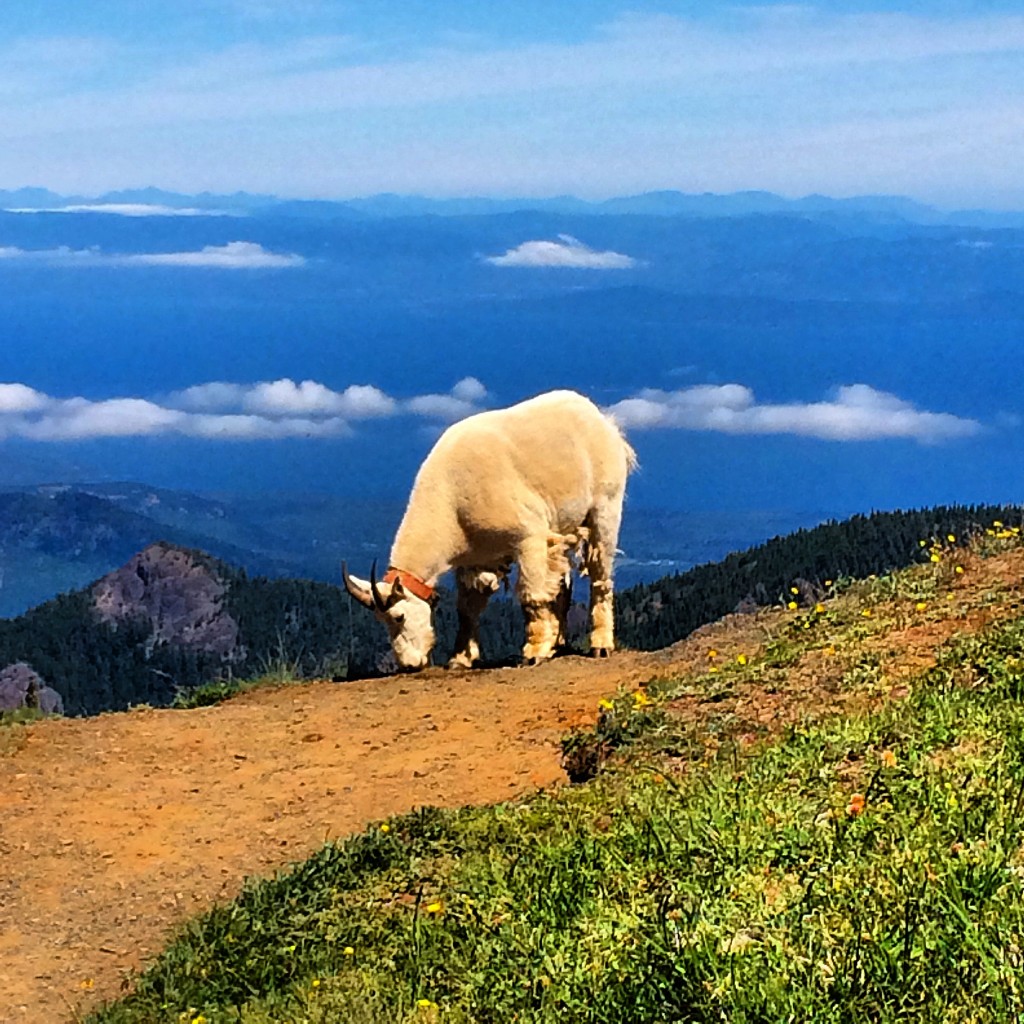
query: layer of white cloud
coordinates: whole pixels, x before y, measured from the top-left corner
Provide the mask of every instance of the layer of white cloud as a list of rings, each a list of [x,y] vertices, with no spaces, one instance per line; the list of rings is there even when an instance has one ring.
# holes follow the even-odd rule
[[[40,415],[25,417],[11,424],[9,432],[31,440],[44,441],[61,441],[95,437],[130,437],[149,436],[179,431],[183,424],[184,414],[165,408],[151,401],[135,398],[121,398],[92,402],[80,397],[64,401],[50,400]]]
[[[453,397],[469,403],[482,403],[487,397],[488,393],[486,387],[476,378],[471,376],[462,379],[452,388],[451,393]]]
[[[239,441],[292,438],[311,438],[344,436],[352,432],[348,421],[337,417],[318,419],[307,417],[286,417],[274,419],[269,417],[243,414],[199,414],[188,417],[187,428],[180,432],[202,439]]]
[[[141,265],[231,269],[253,269],[298,267],[305,264],[305,258],[295,253],[276,253],[268,250],[258,243],[242,241],[234,241],[221,246],[207,246],[198,251],[169,253],[139,254],[117,257],[116,261],[123,265]]]
[[[99,213],[131,217],[170,216],[230,216],[229,211],[183,207],[173,207],[156,204],[100,203],[96,204],[75,204],[59,207],[26,207],[8,208],[3,212],[21,214],[60,213]]]
[[[0,260],[25,261],[57,264],[86,266],[103,258],[97,249],[74,250],[66,246],[43,250],[34,250],[11,246],[0,246]]]
[[[318,382],[307,380],[297,383],[288,378],[275,381],[257,384],[243,396],[243,408],[258,413],[281,416],[298,415],[335,415],[357,418],[392,415],[396,401],[372,386],[352,386],[339,393]]]
[[[210,382],[162,397],[117,397],[98,400],[53,397],[21,383],[0,383],[0,439],[11,436],[51,442],[117,437],[183,436],[236,441],[277,438],[346,436],[359,422],[390,417],[414,417],[445,425],[481,410],[489,397],[485,386],[474,377],[462,378],[449,392],[397,398],[371,385],[352,385],[337,391],[317,381],[284,379],[252,383]],[[835,441],[898,439],[935,443],[974,436],[984,429],[977,420],[924,410],[903,399],[861,383],[842,387],[828,400],[805,403],[759,403],[750,387],[734,383],[722,385],[701,385],[675,391],[645,390],[607,409],[626,430],[677,429],[743,435],[793,435]]]
[[[160,398],[120,397],[97,400],[53,397],[20,383],[0,383],[0,438],[16,437],[43,442],[78,441],[98,438],[176,436],[238,441],[304,437],[315,438],[344,436],[351,433],[355,422],[404,415],[448,423],[480,410],[488,392],[476,378],[462,378],[448,394],[431,394],[400,400],[371,385],[352,385],[339,392],[311,379],[299,382],[287,378],[249,384],[209,382]]]
[[[627,429],[645,430],[662,428],[720,432],[731,434],[786,434],[838,441],[858,441],[888,439],[910,439],[926,444],[976,435],[983,429],[978,421],[949,414],[921,410],[901,398],[860,383],[838,388],[831,400],[807,403],[759,404],[752,390],[741,384],[697,386],[677,391],[645,390],[610,407],[608,411]]]
[[[47,396],[23,384],[17,383],[0,383],[0,415],[7,413],[24,413],[35,412],[45,407],[49,400]]]
[[[123,266],[165,266],[235,270],[283,269],[301,267],[307,262],[300,254],[272,252],[256,242],[234,241],[221,246],[207,246],[197,251],[165,253],[107,254],[96,248],[74,250],[64,246],[53,249],[35,250],[9,246],[0,248],[0,260],[28,261],[80,267]]]
[[[538,267],[574,268],[604,270],[627,269],[634,267],[637,261],[630,256],[611,251],[596,251],[569,235],[558,235],[559,241],[527,241],[499,256],[485,257],[485,261],[495,266],[508,267]]]

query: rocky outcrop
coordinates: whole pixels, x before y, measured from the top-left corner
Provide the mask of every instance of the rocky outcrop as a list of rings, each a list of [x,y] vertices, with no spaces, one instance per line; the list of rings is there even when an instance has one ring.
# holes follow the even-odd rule
[[[93,604],[102,622],[115,626],[126,621],[145,621],[151,624],[150,647],[167,644],[216,655],[231,661],[240,655],[238,625],[223,605],[227,587],[215,571],[210,561],[199,554],[164,543],[156,543],[147,547],[121,567],[99,580],[92,589]]]
[[[64,710],[63,701],[59,693],[48,685],[31,666],[24,662],[17,662],[0,670],[0,711],[14,710],[24,708],[36,708],[47,714],[62,714]]]

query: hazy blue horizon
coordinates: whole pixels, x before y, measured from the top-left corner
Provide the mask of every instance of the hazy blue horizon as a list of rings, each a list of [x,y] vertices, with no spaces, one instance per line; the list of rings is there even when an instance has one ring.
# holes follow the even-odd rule
[[[58,1],[0,8],[0,145],[0,189],[36,181],[41,172],[58,191],[86,195],[147,182],[185,192],[235,190],[314,197],[409,193],[452,195],[625,195],[668,187],[690,192],[765,189],[787,195],[903,194],[945,207],[1022,208],[1024,139],[1019,131],[1024,103],[1024,18],[1013,0],[946,0],[932,5],[909,0],[823,0],[817,3],[696,4],[667,0],[598,0],[584,5],[416,2],[339,5],[317,0],[197,0],[175,5],[136,0],[127,18],[119,0]]]

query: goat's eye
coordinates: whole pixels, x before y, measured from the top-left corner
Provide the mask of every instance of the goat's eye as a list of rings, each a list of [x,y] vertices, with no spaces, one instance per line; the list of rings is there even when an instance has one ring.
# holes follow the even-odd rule
[[[405,619],[405,614],[399,614],[394,616],[393,620],[396,625],[400,627],[404,625]]]

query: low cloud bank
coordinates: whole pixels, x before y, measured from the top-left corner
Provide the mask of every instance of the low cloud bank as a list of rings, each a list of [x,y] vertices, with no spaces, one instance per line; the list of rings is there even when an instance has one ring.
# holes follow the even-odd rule
[[[808,403],[759,404],[751,388],[738,384],[697,386],[670,392],[648,389],[607,409],[626,429],[678,429],[743,434],[786,434],[838,441],[859,441],[885,439],[911,439],[926,444],[976,435],[983,429],[979,421],[923,410],[896,396],[861,383],[840,387],[831,400]]]
[[[572,268],[603,270],[628,269],[637,265],[637,261],[630,256],[611,251],[596,251],[570,235],[558,235],[559,241],[527,241],[499,256],[485,257],[485,262],[501,267]]]
[[[404,415],[448,423],[480,410],[488,392],[478,380],[470,377],[459,381],[449,394],[425,395],[399,400],[370,385],[353,385],[340,392],[312,380],[297,382],[290,379],[244,384],[211,381],[161,398],[118,397],[101,400],[53,397],[21,383],[0,383],[0,439],[14,437],[43,442],[77,441],[97,438],[175,436],[238,441],[302,437],[315,438],[344,436],[352,432],[353,422]]]
[[[0,260],[5,260],[55,264],[64,265],[87,265],[91,263],[96,264],[103,258],[99,250],[94,248],[75,250],[65,246],[42,250],[25,249],[13,246],[0,246]]]
[[[224,269],[252,269],[298,267],[305,264],[305,258],[297,254],[275,253],[254,242],[234,241],[221,246],[205,246],[200,251],[154,254],[141,254],[118,257],[114,260],[121,265],[140,265],[219,268]]]
[[[43,250],[33,250],[14,247],[0,247],[0,260],[9,260],[86,267],[121,266],[168,266],[233,270],[294,268],[303,266],[307,261],[299,254],[274,252],[257,243],[246,241],[233,241],[221,246],[206,246],[197,251],[131,254],[107,254],[96,248],[75,250],[65,247]]]
[[[349,435],[357,423],[404,416],[444,426],[487,407],[489,395],[481,381],[467,376],[449,391],[399,398],[371,385],[355,384],[338,391],[316,381],[283,379],[250,383],[212,381],[161,397],[56,398],[21,383],[0,383],[0,438],[13,437],[52,442],[112,437],[183,436],[236,441],[294,437],[335,437]],[[863,384],[840,387],[829,400],[806,403],[759,403],[750,387],[734,384],[702,385],[674,391],[644,390],[606,409],[627,430],[675,429],[745,435],[790,435],[844,442],[895,439],[934,443],[975,436],[984,429],[978,421],[947,413],[922,410],[898,397]]]
[[[26,214],[55,213],[98,213],[132,217],[162,216],[184,216],[188,217],[205,216],[233,216],[232,212],[224,210],[166,206],[158,204],[126,203],[100,203],[96,204],[77,204],[51,208],[35,207],[8,208],[3,212]]]

